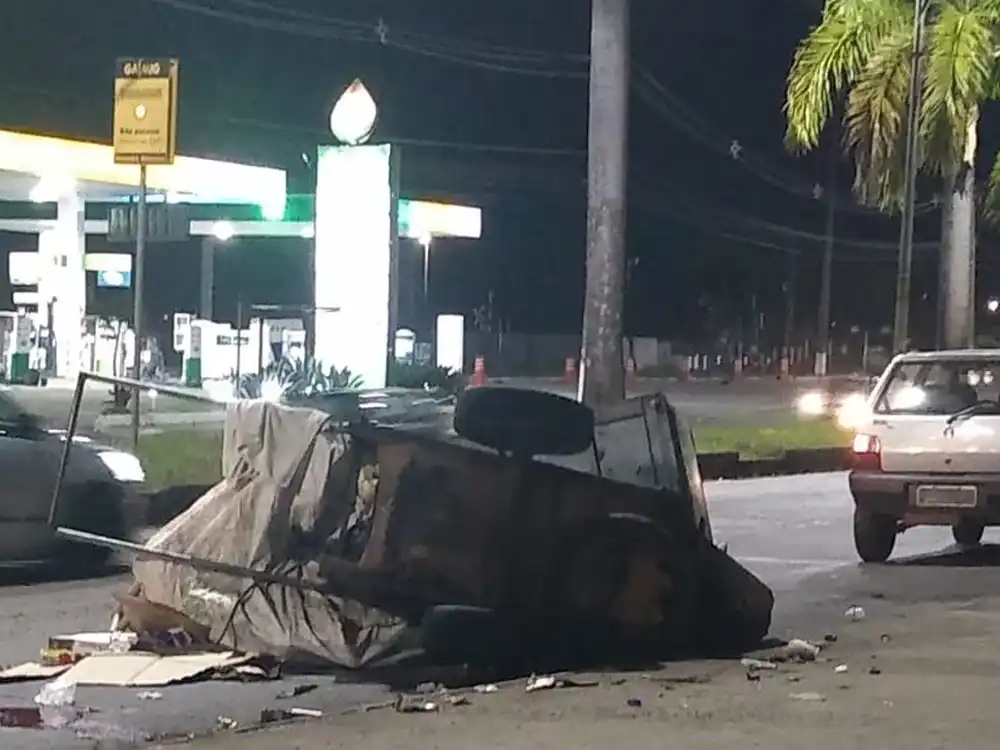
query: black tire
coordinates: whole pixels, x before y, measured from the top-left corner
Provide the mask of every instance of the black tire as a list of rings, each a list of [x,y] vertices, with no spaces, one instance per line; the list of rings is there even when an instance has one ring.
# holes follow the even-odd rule
[[[953,538],[958,545],[964,547],[975,547],[980,545],[985,529],[985,524],[966,519],[953,526],[952,529]]]
[[[112,484],[90,483],[70,489],[60,503],[59,525],[81,531],[122,539],[126,533],[122,491]],[[57,560],[62,565],[84,568],[88,571],[112,565],[117,558],[114,551],[104,547],[60,539]]]
[[[866,563],[883,563],[887,561],[894,549],[898,528],[897,522],[895,518],[856,507],[854,512],[853,529],[855,547],[860,559]]]

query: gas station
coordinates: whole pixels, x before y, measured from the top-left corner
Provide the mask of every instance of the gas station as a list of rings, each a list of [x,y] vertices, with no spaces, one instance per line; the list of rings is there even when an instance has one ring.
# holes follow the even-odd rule
[[[191,220],[186,229],[190,237],[221,241],[236,237],[300,237],[314,242],[315,358],[359,373],[369,387],[385,386],[387,345],[391,321],[391,254],[400,236],[417,239],[427,253],[434,237],[479,238],[483,227],[479,208],[400,199],[390,165],[395,154],[389,145],[319,146],[316,195],[308,200],[313,215],[290,211],[285,170],[177,155],[171,164],[147,166],[145,186],[148,203],[202,205],[203,211],[217,211],[220,218]],[[6,378],[12,374],[11,352],[22,352],[30,338],[48,331],[56,342],[53,359],[46,368],[51,376],[73,378],[82,369],[94,369],[94,354],[86,350],[86,308],[86,270],[112,272],[131,282],[131,266],[119,263],[103,269],[102,262],[115,254],[85,254],[85,236],[109,234],[109,219],[87,218],[86,205],[111,206],[136,203],[141,190],[139,169],[130,164],[116,164],[113,146],[0,130],[0,201],[4,204],[0,231],[37,236],[37,252],[11,253],[11,274],[17,259],[21,284],[36,282],[35,305],[15,303],[19,312],[5,314],[11,322],[2,332],[3,368]],[[203,242],[202,285],[211,298],[213,241]],[[191,315],[187,346],[219,324]],[[231,220],[226,217],[234,206],[256,207],[257,220]]]

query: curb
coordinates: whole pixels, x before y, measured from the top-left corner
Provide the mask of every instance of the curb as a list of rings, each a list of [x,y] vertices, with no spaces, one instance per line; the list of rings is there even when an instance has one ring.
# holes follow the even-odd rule
[[[225,422],[225,411],[214,411],[196,412],[178,412],[146,413],[141,416],[140,427],[145,428],[163,426],[191,426],[220,425]],[[105,414],[97,417],[94,424],[94,429],[99,432],[109,429],[130,427],[132,418],[130,414]]]
[[[850,448],[844,447],[791,450],[780,457],[765,459],[742,459],[738,453],[718,453],[700,454],[697,458],[703,481],[722,480],[734,480],[761,477],[837,472],[849,470],[852,465],[852,454]]]

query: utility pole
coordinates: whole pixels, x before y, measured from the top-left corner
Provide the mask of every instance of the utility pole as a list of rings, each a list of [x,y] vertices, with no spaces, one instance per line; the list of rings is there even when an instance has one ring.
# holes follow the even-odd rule
[[[797,253],[793,252],[789,254],[789,264],[788,277],[785,285],[785,295],[786,303],[783,348],[782,358],[786,367],[790,367],[791,363],[795,327],[797,271],[798,262]]]
[[[836,178],[839,154],[838,149],[839,144],[836,132],[828,144],[827,188],[820,194],[825,196],[826,209],[824,254],[822,259],[820,292],[817,321],[817,331],[818,335],[815,353],[814,375],[825,377],[828,373],[828,359],[830,348],[832,281],[835,234],[836,208]]]
[[[134,327],[133,366],[133,379],[142,381],[142,355],[144,347],[145,334],[144,315],[144,276],[147,233],[147,165],[141,162],[140,169],[139,191],[137,213],[136,246],[134,265],[134,300],[133,323]],[[131,405],[132,409],[131,432],[133,450],[138,446],[140,429],[140,404],[142,392],[137,389],[132,392]]]
[[[629,75],[629,0],[592,0],[588,140],[588,185],[586,281],[579,391],[579,399],[592,408],[622,400],[625,395],[623,354],[622,350],[626,204]]]
[[[917,154],[919,133],[919,116],[921,108],[923,55],[927,0],[915,0],[915,13],[912,46],[912,60],[909,83],[905,150],[904,155],[904,193],[898,257],[893,338],[893,353],[900,353],[908,347],[908,334],[915,207]]]

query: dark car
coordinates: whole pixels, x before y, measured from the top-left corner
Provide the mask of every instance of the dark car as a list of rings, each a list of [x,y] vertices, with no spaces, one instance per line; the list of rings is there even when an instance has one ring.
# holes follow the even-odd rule
[[[25,409],[9,391],[0,391],[0,551],[0,563],[28,563],[56,561],[98,563],[105,561],[109,554],[106,550],[70,543],[58,538],[47,521],[65,442],[64,432],[46,427],[41,418]],[[70,452],[65,478],[58,522],[98,533],[130,537],[145,521],[145,504],[140,490],[145,478],[141,462],[133,454],[82,436],[74,439],[79,448]]]

